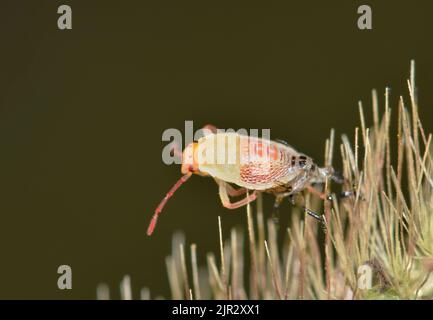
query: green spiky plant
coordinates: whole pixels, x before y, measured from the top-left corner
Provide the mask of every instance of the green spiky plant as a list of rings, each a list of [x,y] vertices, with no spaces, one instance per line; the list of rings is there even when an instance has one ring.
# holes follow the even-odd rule
[[[261,197],[257,202],[257,213],[253,215],[251,206],[247,207],[246,223],[247,233],[237,228],[230,230],[229,237],[225,239],[221,219],[218,218],[220,250],[217,256],[212,253],[207,254],[207,267],[199,267],[197,261],[197,246],[193,243],[187,253],[183,235],[175,234],[173,238],[173,252],[166,260],[172,299],[433,299],[433,181],[433,167],[431,147],[432,136],[424,132],[418,113],[415,82],[415,68],[412,60],[410,78],[408,84],[409,100],[400,97],[396,114],[397,137],[390,136],[391,108],[389,104],[389,90],[385,89],[385,105],[379,109],[377,92],[373,90],[372,99],[373,119],[371,127],[367,127],[363,104],[359,102],[360,127],[355,128],[355,140],[352,144],[344,134],[338,148],[334,148],[334,130],[326,142],[325,149],[325,165],[332,165],[334,154],[341,154],[344,175],[347,179],[346,188],[354,188],[357,194],[350,198],[319,201],[305,194],[305,201],[308,207],[324,212],[326,222],[323,227],[312,219],[303,219],[303,213],[295,207],[293,211],[291,224],[283,241],[277,241],[277,230],[273,219],[265,220]],[[149,297],[148,289],[144,289],[143,297]],[[330,181],[324,187],[327,193],[330,189]],[[397,153],[394,162],[391,153]],[[123,281],[122,289],[125,293],[125,285]],[[324,237],[317,236],[324,231]]]

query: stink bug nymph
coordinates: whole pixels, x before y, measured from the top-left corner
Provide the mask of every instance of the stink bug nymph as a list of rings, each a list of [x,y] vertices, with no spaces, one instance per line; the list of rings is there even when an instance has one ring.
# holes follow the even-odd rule
[[[196,142],[189,144],[181,154],[182,162],[181,171],[183,175],[168,192],[156,209],[147,231],[149,237],[153,232],[158,218],[166,203],[172,196],[176,190],[194,174],[212,177],[218,185],[220,198],[223,206],[229,209],[242,207],[255,200],[258,194],[262,192],[274,194],[276,196],[275,207],[279,205],[284,197],[290,197],[306,189],[324,199],[328,197],[311,186],[315,183],[324,183],[326,179],[330,178],[341,184],[344,180],[336,175],[332,167],[318,167],[311,158],[297,151],[285,143],[243,135],[233,132],[219,132],[214,126],[206,126],[208,133]],[[306,213],[321,221],[321,216],[304,207]],[[245,195],[243,199],[232,203],[230,197],[235,197]],[[222,154],[225,161],[209,161],[209,158],[216,160]],[[232,187],[235,185],[240,188]],[[209,154],[215,157],[209,157]]]

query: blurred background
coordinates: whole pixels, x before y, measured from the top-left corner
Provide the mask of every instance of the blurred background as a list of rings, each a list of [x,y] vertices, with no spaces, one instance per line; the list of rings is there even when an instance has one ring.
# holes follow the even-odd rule
[[[146,229],[153,210],[180,174],[179,165],[167,166],[162,162],[161,153],[166,142],[161,141],[162,132],[169,127],[184,130],[184,120],[193,120],[196,130],[209,122],[221,128],[270,128],[272,138],[281,138],[323,164],[324,143],[332,127],[338,136],[346,132],[351,138],[358,121],[358,99],[363,101],[370,116],[371,88],[377,88],[382,108],[385,86],[392,87],[392,106],[395,111],[399,94],[408,99],[407,83],[411,58],[416,60],[420,112],[426,131],[431,132],[433,127],[433,45],[431,40],[433,5],[430,1],[367,1],[373,12],[373,31],[357,29],[357,9],[364,1],[193,1],[2,1],[0,5],[0,253],[0,299],[95,299],[97,283],[105,282],[112,288],[114,299],[119,297],[117,288],[124,274],[130,274],[135,298],[141,286],[150,287],[152,294],[170,297],[164,258],[171,250],[171,237],[176,230],[185,231],[187,244],[198,243],[199,264],[205,264],[205,253],[218,250],[217,216],[221,215],[224,230],[246,223],[245,208],[230,212],[221,206],[215,182],[195,176],[169,202],[153,237],[146,237]],[[61,31],[57,27],[57,8],[61,3],[72,6],[72,30]],[[73,290],[57,289],[57,267],[63,264],[72,266]],[[265,209],[271,210],[273,198],[265,195]],[[287,204],[281,211],[283,220],[290,211]]]

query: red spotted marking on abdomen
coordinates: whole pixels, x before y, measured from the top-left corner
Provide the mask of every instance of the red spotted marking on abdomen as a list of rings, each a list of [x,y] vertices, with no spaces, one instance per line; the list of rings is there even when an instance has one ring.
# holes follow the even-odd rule
[[[273,162],[280,161],[284,159],[284,152],[277,147],[276,145],[269,142],[249,139],[241,141],[242,146],[241,149],[241,155],[242,163],[247,163],[253,161],[269,161]]]

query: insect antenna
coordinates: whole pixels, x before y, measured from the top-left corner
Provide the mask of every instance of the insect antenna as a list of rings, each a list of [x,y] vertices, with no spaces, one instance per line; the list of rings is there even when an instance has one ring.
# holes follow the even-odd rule
[[[153,232],[155,228],[159,215],[162,211],[168,200],[171,198],[178,188],[190,178],[192,174],[189,172],[181,177],[173,186],[168,192],[156,209],[153,215],[150,223],[147,230],[147,235],[150,236]]]

